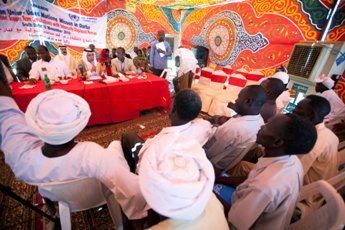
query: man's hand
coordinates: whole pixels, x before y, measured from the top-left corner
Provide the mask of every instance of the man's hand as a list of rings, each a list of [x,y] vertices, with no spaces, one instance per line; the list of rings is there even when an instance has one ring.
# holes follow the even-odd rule
[[[157,52],[160,53],[166,54],[165,53],[165,51],[159,48],[157,48]]]
[[[36,84],[37,82],[37,80],[35,79],[28,79],[27,83],[32,84]]]
[[[209,121],[212,125],[219,126],[223,124],[230,119],[230,117],[215,115],[216,116],[212,116],[209,120]]]

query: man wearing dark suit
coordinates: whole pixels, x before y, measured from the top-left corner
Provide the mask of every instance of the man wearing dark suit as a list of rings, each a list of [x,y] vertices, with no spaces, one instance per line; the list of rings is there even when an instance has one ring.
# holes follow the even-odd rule
[[[9,83],[14,82],[12,81],[17,81],[16,77],[12,70],[9,62],[7,57],[4,55],[0,54],[0,74],[4,74],[4,76],[6,76]]]
[[[31,69],[32,63],[36,61],[37,59],[37,53],[35,49],[31,46],[26,46],[25,48],[25,52],[27,56],[22,58],[21,59],[17,61],[17,77],[22,81],[29,78],[29,73]]]

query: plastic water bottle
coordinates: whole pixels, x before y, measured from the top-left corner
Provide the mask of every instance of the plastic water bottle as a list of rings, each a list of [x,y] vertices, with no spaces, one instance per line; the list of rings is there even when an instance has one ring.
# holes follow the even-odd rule
[[[44,82],[46,89],[47,90],[51,90],[50,79],[49,79],[47,74],[45,74],[44,77]]]

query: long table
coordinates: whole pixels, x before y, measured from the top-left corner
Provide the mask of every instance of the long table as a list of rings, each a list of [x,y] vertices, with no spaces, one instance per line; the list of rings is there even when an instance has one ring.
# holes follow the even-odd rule
[[[127,82],[116,82],[108,84],[103,84],[99,82],[95,81],[91,84],[84,84],[84,82],[78,79],[71,79],[68,84],[64,85],[59,83],[52,85],[52,89],[62,89],[80,96],[88,102],[92,113],[88,125],[105,124],[134,119],[139,117],[140,111],[158,107],[162,107],[167,110],[170,108],[171,101],[168,84],[167,80],[157,77],[152,74],[147,74],[147,79],[140,79],[134,78]],[[38,94],[46,90],[43,81],[38,81],[35,87],[30,89],[22,89],[20,88],[24,83],[15,82],[11,84],[13,96],[19,107],[24,112],[25,112],[30,101]]]

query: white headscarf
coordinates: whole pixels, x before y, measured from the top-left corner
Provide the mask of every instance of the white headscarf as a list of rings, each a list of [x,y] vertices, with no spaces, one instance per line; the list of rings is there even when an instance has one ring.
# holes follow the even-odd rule
[[[97,61],[95,52],[93,52],[90,50],[91,51],[86,51],[84,50],[82,55],[82,59],[87,65],[89,70],[90,68],[91,70],[92,66],[97,66]],[[87,53],[93,53],[94,55],[94,60],[91,62],[88,61],[87,57]]]
[[[77,95],[58,89],[54,89],[42,93],[35,97],[29,104],[25,115],[26,123],[33,132],[45,142],[49,144],[56,145],[64,144],[71,140],[85,128],[91,115],[91,112],[88,104],[84,99]]]
[[[58,49],[59,54],[58,55],[63,59],[61,60],[65,62],[68,67],[69,65],[70,59],[70,55],[67,47],[65,46],[60,46]],[[62,53],[61,48],[66,48],[67,54],[65,55]]]
[[[335,82],[329,77],[324,75],[322,75],[317,78],[315,80],[316,83],[321,83],[326,87],[329,89],[332,89],[334,85]]]
[[[288,84],[289,80],[289,75],[285,72],[279,72],[275,73],[272,77],[273,78],[280,79],[284,84]]]
[[[154,210],[163,215],[175,219],[192,220],[198,217],[204,210],[210,198],[215,178],[213,168],[200,144],[193,140],[177,140],[178,136],[171,138],[164,144],[164,148],[158,148],[154,146],[146,150],[141,161],[139,172],[139,184],[143,195],[147,202]]]

